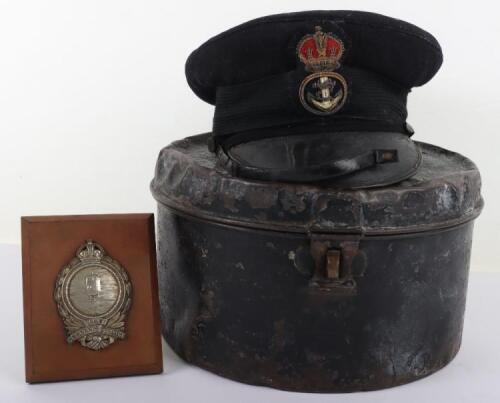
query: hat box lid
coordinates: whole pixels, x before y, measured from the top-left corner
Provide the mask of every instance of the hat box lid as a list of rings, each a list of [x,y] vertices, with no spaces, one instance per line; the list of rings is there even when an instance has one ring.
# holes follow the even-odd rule
[[[367,235],[383,235],[429,231],[458,225],[476,218],[482,209],[483,201],[480,193],[481,181],[479,171],[473,162],[462,155],[425,143],[419,143],[422,154],[422,162],[415,175],[404,181],[388,186],[369,189],[350,190],[318,184],[259,181],[232,176],[226,171],[218,167],[216,156],[207,149],[206,145],[209,134],[202,134],[177,141],[166,147],[160,152],[151,189],[156,200],[179,213],[223,224],[277,231],[307,233],[355,233]]]

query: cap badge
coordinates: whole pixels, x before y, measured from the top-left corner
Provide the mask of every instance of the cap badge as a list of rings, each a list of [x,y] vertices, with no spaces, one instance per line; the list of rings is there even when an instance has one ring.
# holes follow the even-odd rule
[[[302,104],[306,110],[318,115],[330,115],[341,109],[345,102],[347,95],[347,83],[344,77],[338,73],[334,72],[340,65],[339,61],[343,55],[344,49],[343,42],[329,33],[323,33],[321,26],[315,26],[315,34],[308,34],[301,39],[297,46],[297,54],[301,62],[304,63],[306,71],[311,72],[302,82],[299,89],[299,96]]]

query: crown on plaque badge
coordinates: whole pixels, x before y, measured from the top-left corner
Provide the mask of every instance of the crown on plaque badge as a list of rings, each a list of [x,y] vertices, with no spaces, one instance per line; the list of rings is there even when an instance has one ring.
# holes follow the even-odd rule
[[[330,33],[323,33],[321,26],[315,26],[315,34],[308,34],[301,39],[297,46],[297,53],[299,60],[305,65],[305,70],[312,73],[305,78],[302,82],[299,89],[299,95],[301,102],[305,109],[315,114],[322,115],[329,115],[335,113],[344,105],[347,95],[347,82],[343,76],[334,71],[340,67],[340,60],[344,52],[344,46],[342,41],[334,36]]]

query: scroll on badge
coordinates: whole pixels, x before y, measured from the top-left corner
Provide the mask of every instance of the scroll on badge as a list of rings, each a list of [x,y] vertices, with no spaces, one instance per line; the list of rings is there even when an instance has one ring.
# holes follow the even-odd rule
[[[125,270],[117,261],[107,255],[103,247],[91,240],[87,240],[77,251],[75,257],[66,265],[62,268],[57,278],[54,295],[58,311],[64,324],[66,332],[66,341],[71,344],[76,340],[83,346],[93,350],[101,350],[112,344],[117,340],[126,338],[126,318],[132,302],[132,286]]]

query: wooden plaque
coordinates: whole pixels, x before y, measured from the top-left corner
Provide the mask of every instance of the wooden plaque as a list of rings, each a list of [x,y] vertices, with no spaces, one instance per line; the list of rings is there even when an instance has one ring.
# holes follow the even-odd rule
[[[154,218],[152,214],[22,217],[22,243],[26,379],[28,383],[141,374],[161,373],[163,368],[160,329],[154,229]]]

